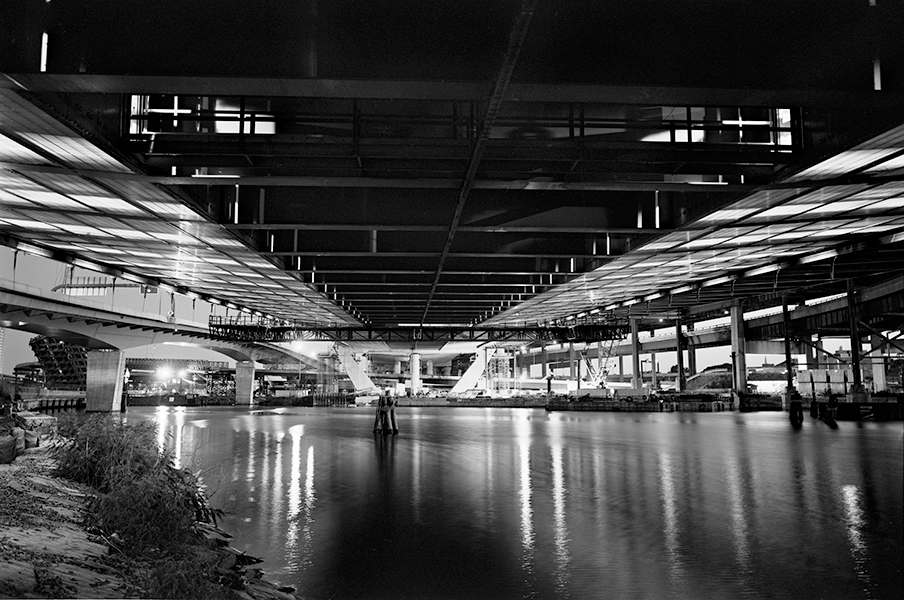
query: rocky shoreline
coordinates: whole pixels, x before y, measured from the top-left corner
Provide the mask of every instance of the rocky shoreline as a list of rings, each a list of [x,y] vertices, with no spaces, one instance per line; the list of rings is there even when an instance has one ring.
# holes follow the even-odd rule
[[[50,453],[54,441],[41,446],[24,450],[13,463],[0,465],[0,598],[147,598],[150,594],[147,583],[153,575],[149,565],[127,555],[118,546],[115,534],[111,537],[86,530],[82,522],[85,509],[94,492],[91,487],[54,476],[55,462]],[[207,543],[198,545],[195,559],[201,564],[211,566],[222,588],[222,597],[246,600],[300,600],[290,588],[281,588],[263,578],[262,570],[248,567],[259,561],[229,546],[230,535],[209,525],[201,525]]]

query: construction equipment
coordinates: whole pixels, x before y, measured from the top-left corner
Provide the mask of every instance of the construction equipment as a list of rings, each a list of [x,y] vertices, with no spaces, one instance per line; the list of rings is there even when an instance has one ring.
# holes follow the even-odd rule
[[[587,355],[586,351],[581,351],[580,353],[586,365],[586,375],[585,379],[589,382],[591,386],[597,388],[602,387],[605,382],[605,377],[607,373],[605,370],[597,370],[593,365],[590,359]]]
[[[602,343],[598,343],[597,347],[598,361],[598,366],[595,368],[590,358],[588,357],[586,349],[581,351],[580,353],[585,363],[587,375],[586,380],[590,383],[592,387],[604,387],[606,383],[606,379],[609,371],[608,364],[612,356],[613,345],[615,340],[609,340],[606,348],[602,349]]]

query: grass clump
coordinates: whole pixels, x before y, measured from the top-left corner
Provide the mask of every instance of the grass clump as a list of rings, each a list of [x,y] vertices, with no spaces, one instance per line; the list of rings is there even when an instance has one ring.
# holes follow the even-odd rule
[[[88,526],[99,530],[121,550],[132,558],[149,564],[149,596],[163,598],[198,597],[222,597],[225,590],[211,582],[217,555],[210,551],[196,527],[197,523],[216,523],[217,510],[211,509],[195,476],[186,470],[174,468],[173,450],[158,447],[156,425],[151,423],[127,425],[113,415],[96,415],[80,424],[68,424],[62,433],[68,439],[55,450],[58,475],[90,485],[99,492],[89,503],[86,519]]]

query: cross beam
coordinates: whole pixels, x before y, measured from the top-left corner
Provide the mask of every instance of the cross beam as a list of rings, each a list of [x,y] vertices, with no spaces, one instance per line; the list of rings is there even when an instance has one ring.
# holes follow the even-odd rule
[[[239,319],[225,319],[221,317],[211,317],[209,324],[210,335],[215,339],[248,342],[289,342],[299,340],[341,342],[453,342],[457,341],[478,342],[567,341],[588,342],[626,339],[630,329],[627,324],[602,323],[598,324],[577,324],[573,326],[501,326],[497,327],[465,326],[327,326],[303,323],[271,322],[263,320]]]

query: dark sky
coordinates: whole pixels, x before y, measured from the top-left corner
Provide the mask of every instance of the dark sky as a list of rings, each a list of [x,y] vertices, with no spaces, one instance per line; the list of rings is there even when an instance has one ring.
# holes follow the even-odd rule
[[[6,0],[0,10],[6,11],[3,71],[35,71],[41,30],[51,33],[50,72],[77,72],[82,62],[90,73],[305,77],[309,40],[316,40],[318,77],[456,80],[491,79],[497,70],[519,2],[515,0],[370,0],[319,0],[314,18],[311,0],[191,0],[91,0]],[[871,9],[868,0],[670,0],[607,0],[541,0],[514,76],[516,82],[549,81],[557,82],[769,88],[870,89],[873,56],[883,58],[883,77],[888,86],[900,81],[904,27],[904,3],[881,0]]]

